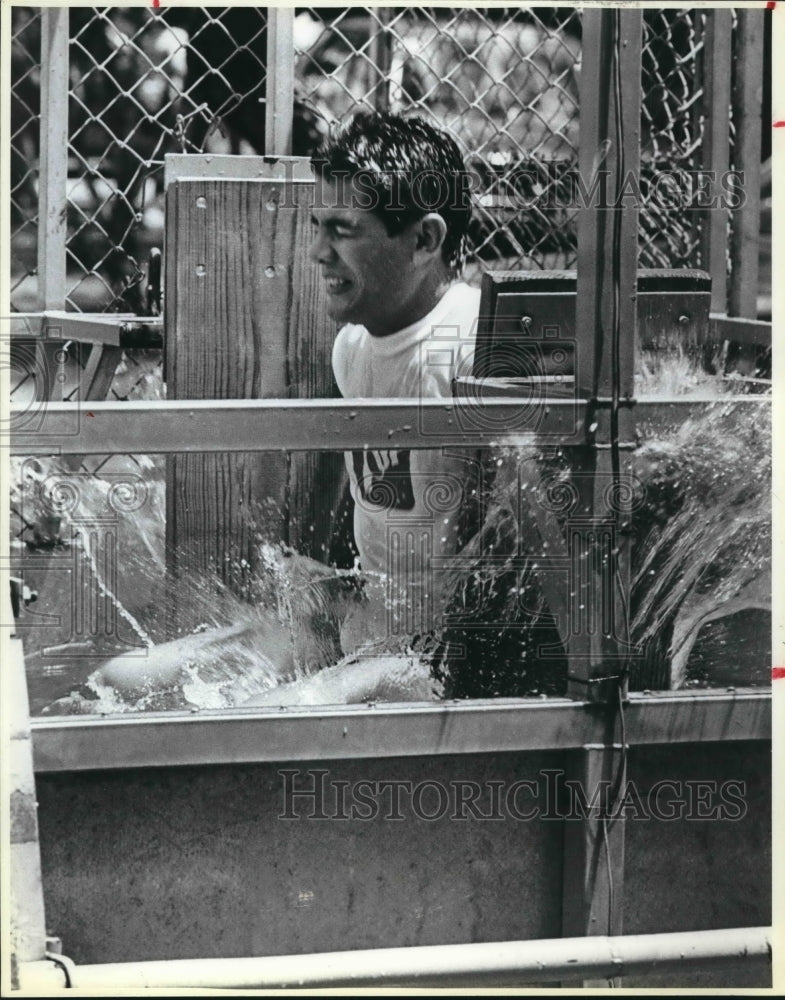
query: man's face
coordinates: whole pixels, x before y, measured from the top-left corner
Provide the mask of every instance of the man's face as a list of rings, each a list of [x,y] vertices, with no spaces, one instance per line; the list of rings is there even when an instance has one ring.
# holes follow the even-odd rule
[[[349,182],[332,183],[317,176],[314,208],[312,213],[313,241],[309,254],[311,261],[318,264],[328,297],[328,315],[339,322],[363,324],[373,336],[384,336],[401,329],[425,315],[432,307],[425,299],[423,276],[415,260],[416,234],[413,226],[394,236],[389,236],[381,218],[367,209],[369,194],[356,192]]]

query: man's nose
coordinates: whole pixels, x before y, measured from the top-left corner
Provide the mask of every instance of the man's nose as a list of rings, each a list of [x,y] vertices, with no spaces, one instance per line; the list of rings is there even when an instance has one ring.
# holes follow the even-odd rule
[[[322,230],[317,230],[313,236],[308,254],[309,262],[319,264],[329,262],[334,254],[334,251],[329,241]]]

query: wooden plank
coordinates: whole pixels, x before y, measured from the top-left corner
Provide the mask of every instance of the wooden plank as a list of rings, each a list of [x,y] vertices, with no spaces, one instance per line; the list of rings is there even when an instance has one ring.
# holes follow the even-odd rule
[[[67,7],[48,7],[41,10],[41,56],[42,64],[41,83],[38,240],[38,295],[40,307],[46,309],[64,308],[66,295],[66,241],[67,233],[66,204],[68,149],[69,39],[69,11]]]
[[[703,168],[712,172],[718,184],[729,168],[731,57],[732,12],[729,8],[706,11],[706,33],[704,47],[703,107],[706,111],[702,148]],[[728,210],[717,207],[705,210],[701,232],[701,263],[711,275],[711,308],[712,312],[725,313],[727,306],[727,244]]]
[[[178,179],[167,190],[169,232],[167,237],[166,380],[169,399],[240,399],[332,396],[335,392],[330,361],[334,328],[326,319],[324,293],[315,270],[305,263],[313,185],[309,182]],[[167,536],[170,565],[175,572],[211,572],[246,593],[258,563],[256,548],[258,540],[282,541],[317,555],[325,550],[329,534],[330,489],[337,492],[338,462],[326,456],[289,458],[271,441],[275,454],[223,453],[175,456],[170,460],[167,501]],[[275,171],[274,161],[261,161],[262,170]]]

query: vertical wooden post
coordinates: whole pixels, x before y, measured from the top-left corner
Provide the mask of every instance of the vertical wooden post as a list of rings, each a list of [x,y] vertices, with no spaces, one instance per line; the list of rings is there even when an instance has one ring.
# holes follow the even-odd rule
[[[735,78],[732,96],[732,111],[735,130],[733,160],[734,169],[743,172],[744,204],[732,213],[731,272],[728,310],[730,315],[752,318],[757,317],[758,265],[760,214],[761,115],[764,22],[762,9],[738,8],[737,41],[735,56]]]
[[[265,120],[265,155],[283,156],[291,154],[294,98],[294,39],[293,34],[294,8],[268,6],[267,11],[267,66]]]
[[[729,126],[731,95],[731,51],[732,11],[728,9],[714,9],[706,12],[707,21],[704,48],[704,78],[703,82],[705,118],[702,152],[703,168],[711,172],[716,180],[715,190],[719,190],[720,181],[729,169]],[[701,234],[701,265],[712,275],[711,311],[721,313],[727,312],[727,276],[728,208],[718,205],[705,211]]]

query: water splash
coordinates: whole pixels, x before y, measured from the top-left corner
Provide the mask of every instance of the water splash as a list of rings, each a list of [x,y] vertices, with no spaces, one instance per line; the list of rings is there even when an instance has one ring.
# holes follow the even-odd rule
[[[137,619],[125,606],[108,586],[104,580],[98,566],[96,558],[92,550],[89,539],[89,532],[79,531],[74,536],[74,540],[79,546],[82,553],[90,568],[97,585],[102,595],[109,600],[118,614],[126,621],[141,640],[143,645],[149,647],[153,645],[153,641]]]
[[[555,602],[538,570],[546,552],[564,554],[564,518],[557,515],[546,532],[536,522],[538,484],[545,478],[569,481],[565,456],[560,449],[503,449],[492,455],[496,475],[484,501],[483,525],[465,545],[459,566],[448,573],[444,589],[447,596],[436,635],[369,639],[390,610],[369,599],[373,587],[358,574],[339,573],[275,544],[261,543],[257,606],[248,605],[210,574],[176,581],[177,603],[151,601],[141,610],[126,607],[125,597],[100,584],[146,648],[142,658],[123,657],[131,682],[108,684],[106,669],[82,679],[70,703],[53,710],[114,712],[177,708],[223,708],[243,704],[320,704],[350,701],[563,694],[567,665],[549,612]],[[692,683],[690,657],[703,628],[742,610],[768,607],[770,560],[770,473],[771,427],[768,409],[727,403],[722,378],[703,371],[687,353],[642,355],[637,388],[666,395],[714,394],[717,399],[698,416],[644,437],[635,457],[635,471],[646,489],[646,505],[634,520],[631,636],[648,651],[638,686],[668,686],[672,668],[676,684]],[[139,537],[122,565],[123,571],[136,560],[149,576],[162,575],[163,504],[126,520]],[[96,557],[86,548],[93,575],[100,580]]]
[[[667,680],[668,660],[673,668],[672,686],[681,686],[689,681],[689,655],[704,624],[742,610],[770,608],[771,538],[771,421],[769,408],[719,401],[670,431],[645,440],[636,454],[636,466],[646,484],[648,504],[638,517],[632,593],[632,639],[648,648],[650,664],[656,664],[646,686]]]

